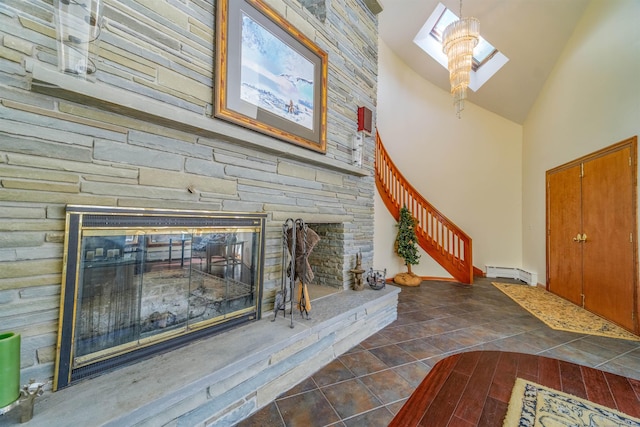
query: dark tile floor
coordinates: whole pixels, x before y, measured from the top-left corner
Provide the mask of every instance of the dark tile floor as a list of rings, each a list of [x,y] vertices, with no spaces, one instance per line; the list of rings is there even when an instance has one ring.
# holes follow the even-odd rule
[[[344,354],[240,424],[239,427],[260,426],[363,426],[370,427],[387,425],[413,391],[437,361],[452,353],[479,349],[513,351],[542,355],[570,361],[634,378],[640,379],[640,342],[606,338],[553,330],[523,309],[491,284],[492,281],[514,282],[506,279],[478,278],[472,287],[449,282],[426,281],[414,288],[403,287],[399,297],[397,320]]]

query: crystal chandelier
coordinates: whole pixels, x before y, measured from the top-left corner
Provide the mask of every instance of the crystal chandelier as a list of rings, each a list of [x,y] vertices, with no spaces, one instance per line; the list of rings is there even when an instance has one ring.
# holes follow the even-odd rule
[[[443,50],[448,58],[448,68],[450,75],[451,92],[454,98],[454,103],[458,118],[461,118],[461,112],[464,108],[464,101],[470,80],[470,73],[472,69],[473,59],[473,49],[478,44],[479,38],[479,20],[472,17],[462,18],[462,0],[460,2],[460,19],[449,24],[444,30],[442,38]]]

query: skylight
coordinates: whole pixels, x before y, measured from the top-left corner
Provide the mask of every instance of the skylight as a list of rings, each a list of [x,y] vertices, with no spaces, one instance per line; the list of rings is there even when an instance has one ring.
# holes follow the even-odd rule
[[[438,62],[446,69],[447,67],[447,58],[442,49],[441,39],[444,29],[452,22],[459,19],[457,15],[440,3],[439,3],[434,10],[414,39],[415,43]],[[509,59],[501,53],[492,45],[481,36],[478,44],[474,50],[474,63],[469,88],[476,91],[503,66]]]

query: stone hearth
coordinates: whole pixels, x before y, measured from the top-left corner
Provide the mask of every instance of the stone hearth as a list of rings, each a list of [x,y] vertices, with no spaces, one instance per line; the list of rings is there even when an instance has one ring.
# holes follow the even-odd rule
[[[298,313],[294,313],[295,327],[291,330],[289,318],[283,319],[281,313],[274,323],[272,313],[264,313],[263,319],[134,364],[44,396],[36,401],[34,417],[28,426],[85,425],[89,419],[93,425],[118,426],[154,426],[170,424],[196,426],[227,426],[237,423],[366,338],[394,321],[397,315],[398,287],[388,286],[382,290],[342,291],[313,300],[312,316],[311,320],[303,320]],[[8,414],[4,421],[9,421],[18,414]]]

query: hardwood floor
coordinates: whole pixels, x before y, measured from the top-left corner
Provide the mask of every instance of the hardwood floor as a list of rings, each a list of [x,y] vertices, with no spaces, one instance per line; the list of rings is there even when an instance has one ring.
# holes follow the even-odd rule
[[[640,417],[640,381],[569,362],[541,356],[520,353],[496,351],[473,351],[449,356],[436,364],[425,379],[416,389],[389,425],[393,427],[426,426],[440,427],[453,426],[473,426],[488,427],[501,426],[503,421],[516,377],[526,379],[548,387],[553,388],[622,412],[635,417]]]

